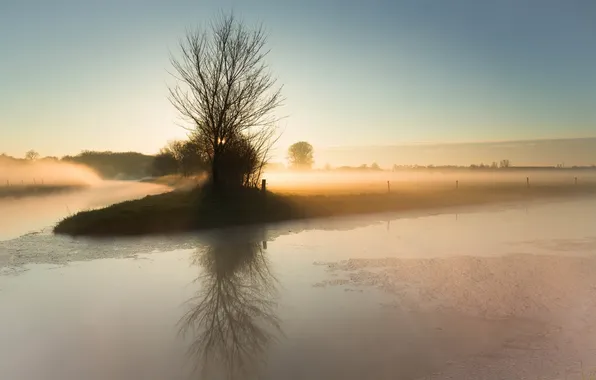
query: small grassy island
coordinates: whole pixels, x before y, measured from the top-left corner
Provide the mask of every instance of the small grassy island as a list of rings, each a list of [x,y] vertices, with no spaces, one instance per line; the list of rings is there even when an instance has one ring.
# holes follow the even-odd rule
[[[269,223],[309,218],[318,218],[387,212],[433,210],[452,207],[558,198],[596,194],[596,184],[577,186],[546,184],[527,188],[517,185],[504,184],[497,186],[479,185],[456,189],[440,188],[396,191],[389,193],[300,195],[265,193],[256,188],[244,188],[222,194],[213,192],[207,188],[200,188],[190,191],[176,191],[112,205],[106,208],[78,213],[63,220],[55,226],[54,233],[75,236],[119,236],[153,234],[165,234],[241,225]]]

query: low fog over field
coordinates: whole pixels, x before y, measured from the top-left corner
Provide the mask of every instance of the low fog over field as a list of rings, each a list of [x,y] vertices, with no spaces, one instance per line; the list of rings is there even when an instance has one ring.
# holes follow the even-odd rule
[[[79,211],[103,207],[123,201],[171,190],[168,186],[127,181],[104,181],[91,169],[83,165],[51,160],[39,160],[35,161],[7,159],[0,157],[0,240],[17,236],[21,234],[51,226],[61,219]]]
[[[596,170],[557,170],[523,169],[491,170],[427,170],[379,171],[363,172],[351,171],[271,172],[264,175],[270,190],[294,193],[324,194],[329,192],[336,193],[387,192],[389,180],[390,191],[395,191],[411,189],[454,188],[457,180],[459,187],[474,186],[518,186],[522,188],[527,187],[528,177],[531,185],[574,186],[576,177],[578,185],[596,183]]]
[[[44,160],[34,161],[5,159],[0,156],[0,186],[15,185],[47,184],[64,186],[73,185],[90,185],[99,183],[101,179],[94,171],[85,166],[64,162],[49,160]]]

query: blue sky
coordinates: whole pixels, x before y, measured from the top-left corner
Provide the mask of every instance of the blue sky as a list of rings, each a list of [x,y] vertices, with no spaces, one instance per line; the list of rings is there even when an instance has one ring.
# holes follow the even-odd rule
[[[36,149],[43,155],[77,154],[81,149],[155,152],[169,139],[183,137],[184,131],[176,126],[177,115],[167,100],[169,51],[176,52],[177,42],[186,28],[205,24],[222,10],[233,10],[250,25],[261,21],[269,32],[270,66],[284,88],[286,104],[278,113],[288,117],[280,124],[283,134],[276,149],[279,155],[294,141],[307,140],[317,147],[512,140],[523,139],[596,136],[596,2],[592,0],[521,0],[299,1],[167,1],[20,1],[0,0],[0,152],[22,156],[27,149]]]

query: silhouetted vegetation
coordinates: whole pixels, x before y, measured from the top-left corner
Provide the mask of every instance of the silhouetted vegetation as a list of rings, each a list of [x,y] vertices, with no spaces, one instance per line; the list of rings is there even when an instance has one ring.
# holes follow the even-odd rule
[[[175,174],[177,174],[179,170],[179,163],[178,161],[172,152],[161,150],[155,157],[153,161],[152,168],[152,176],[157,177],[165,176]]]
[[[311,169],[314,162],[314,150],[313,146],[309,143],[305,141],[301,141],[291,145],[288,150],[288,160],[290,168],[295,169]]]
[[[169,142],[155,157],[152,167],[152,176],[162,176],[175,174],[179,174],[186,177],[204,172],[208,169],[208,158],[203,154],[204,150],[199,146],[199,142],[193,139],[184,141],[178,140]]]
[[[170,101],[189,125],[190,140],[196,142],[201,156],[205,157],[209,167],[210,179],[216,192],[225,187],[256,186],[268,157],[268,153],[273,141],[277,119],[272,112],[282,103],[281,93],[270,73],[265,61],[268,52],[265,48],[266,37],[262,28],[252,29],[235,19],[232,14],[216,20],[209,30],[190,31],[180,43],[180,58],[172,57],[171,61],[175,71],[176,86],[170,88]]]
[[[154,158],[153,156],[146,155],[134,152],[122,152],[124,153],[106,151],[106,152],[84,151],[75,156],[66,156],[62,158],[62,161],[70,162],[84,165],[92,169],[104,179],[139,179],[151,175],[151,168]]]
[[[25,157],[26,160],[33,161],[37,160],[40,156],[39,153],[33,150],[29,150],[31,151],[26,152]]]

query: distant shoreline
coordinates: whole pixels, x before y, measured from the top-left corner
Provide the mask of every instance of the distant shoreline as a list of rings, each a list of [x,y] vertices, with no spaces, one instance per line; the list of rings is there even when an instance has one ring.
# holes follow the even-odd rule
[[[43,196],[58,193],[74,191],[84,189],[86,185],[12,185],[10,186],[6,186],[0,187],[0,199],[11,198],[19,198]]]
[[[596,183],[587,183],[575,186],[556,184],[552,185],[542,184],[527,188],[508,184],[496,186],[479,185],[456,189],[432,188],[402,191],[396,190],[389,193],[335,194],[329,195],[299,195],[264,193],[257,189],[246,189],[239,193],[227,197],[207,196],[199,190],[170,192],[116,204],[103,209],[80,212],[61,221],[54,228],[54,233],[75,236],[87,236],[106,237],[159,234],[170,234],[235,226],[261,224],[295,220],[369,214],[388,212],[406,212],[454,207],[587,196],[596,196]]]

